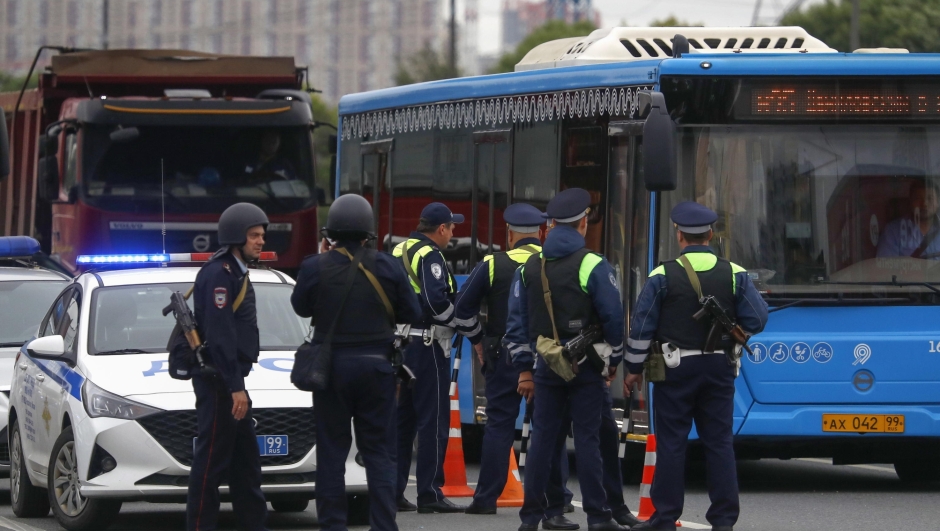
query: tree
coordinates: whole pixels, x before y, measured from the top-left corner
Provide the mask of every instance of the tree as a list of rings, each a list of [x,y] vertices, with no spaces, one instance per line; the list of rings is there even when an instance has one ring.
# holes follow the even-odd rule
[[[705,23],[690,23],[683,20],[677,19],[675,15],[670,15],[669,17],[652,21],[649,25],[652,27],[703,27]]]
[[[404,61],[400,61],[394,78],[396,85],[403,85],[458,77],[462,75],[459,69],[451,66],[446,58],[428,45],[427,45]]]
[[[554,40],[566,38],[586,36],[597,28],[589,21],[579,21],[571,24],[558,20],[552,20],[535,29],[519,43],[514,51],[503,54],[496,65],[489,73],[495,73],[512,72],[517,64],[527,53],[540,44]]]
[[[26,78],[26,75],[16,75],[5,72],[0,72],[0,92],[18,92],[22,89],[23,83]],[[27,88],[35,88],[38,84],[38,75],[34,73],[32,77],[29,81]]]
[[[937,29],[940,25],[940,0],[860,0],[859,34],[861,47],[869,48],[876,47],[906,48],[912,52],[940,52],[940,33]],[[843,51],[849,51],[852,0],[827,0],[821,4],[815,4],[801,11],[790,13],[781,20],[781,26],[800,26],[833,48]]]

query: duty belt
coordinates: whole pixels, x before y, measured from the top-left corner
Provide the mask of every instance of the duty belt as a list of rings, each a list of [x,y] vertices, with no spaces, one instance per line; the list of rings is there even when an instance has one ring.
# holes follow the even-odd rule
[[[726,354],[722,351],[716,352],[704,352],[699,349],[682,349],[678,349],[680,357],[696,356],[701,355],[708,355],[719,354],[723,355]]]

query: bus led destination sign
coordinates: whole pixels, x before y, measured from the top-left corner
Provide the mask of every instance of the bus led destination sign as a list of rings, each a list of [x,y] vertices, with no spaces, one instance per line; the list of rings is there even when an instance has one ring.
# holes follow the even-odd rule
[[[889,90],[849,88],[840,89],[831,85],[827,87],[801,86],[791,87],[754,87],[751,91],[751,105],[750,114],[755,117],[843,118],[872,119],[894,117],[940,117],[940,94],[936,90],[900,91],[894,86]]]

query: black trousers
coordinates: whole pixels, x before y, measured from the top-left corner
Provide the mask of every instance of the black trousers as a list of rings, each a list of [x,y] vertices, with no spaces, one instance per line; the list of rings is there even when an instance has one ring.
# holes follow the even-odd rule
[[[198,435],[190,474],[187,501],[187,529],[191,531],[211,531],[216,529],[220,503],[219,486],[222,480],[227,480],[234,512],[240,529],[251,531],[264,530],[267,513],[267,505],[261,489],[261,468],[259,450],[250,409],[242,420],[236,421],[232,415],[233,400],[231,395],[221,382],[213,377],[194,377],[192,381],[196,397]]]
[[[694,420],[698,435],[705,450],[707,487],[711,504],[706,514],[707,521],[714,526],[733,526],[737,521],[740,509],[733,440],[733,424],[734,368],[729,365],[724,355],[713,354],[683,357],[679,367],[666,369],[666,381],[654,384],[653,397],[654,431],[657,439],[656,470],[650,492],[651,499],[656,509],[650,520],[655,528],[672,529],[676,520],[681,516],[684,504],[684,474],[688,437]]]
[[[354,429],[358,450],[365,464],[370,504],[370,527],[377,531],[397,531],[396,516],[397,511],[396,496],[395,427],[393,423],[395,408],[395,378],[387,346],[363,352],[361,348],[354,354],[340,350],[334,352],[330,389],[314,392],[314,405],[317,441],[317,511],[319,524],[322,530],[346,530],[347,514],[347,500],[345,492],[345,464],[352,444],[352,429]]]

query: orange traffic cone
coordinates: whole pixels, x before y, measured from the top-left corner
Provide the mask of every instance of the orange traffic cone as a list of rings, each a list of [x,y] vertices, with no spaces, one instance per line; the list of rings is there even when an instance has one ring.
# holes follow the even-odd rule
[[[524,493],[523,486],[521,482],[514,451],[510,448],[510,464],[507,482],[500,496],[497,501],[497,507],[523,507]]]
[[[654,433],[647,436],[647,442],[643,474],[640,489],[639,512],[638,510],[637,518],[644,521],[649,519],[656,510],[650,496],[650,491],[655,472],[656,460],[656,441]],[[681,528],[681,522],[676,521],[676,526]]]
[[[445,456],[444,467],[445,482],[442,488],[442,493],[449,497],[472,497],[474,492],[467,484],[465,461],[462,445],[461,426],[459,406],[459,393],[455,388],[450,401],[450,422],[449,439]]]

